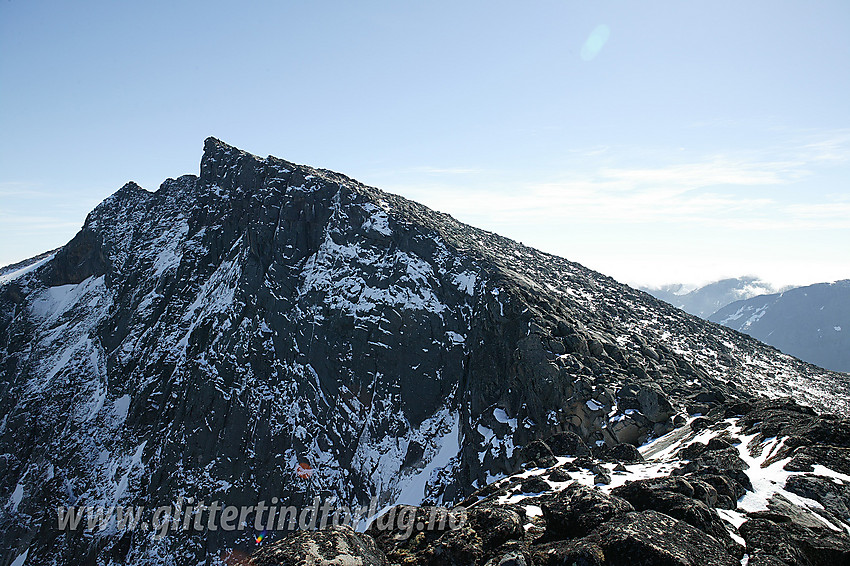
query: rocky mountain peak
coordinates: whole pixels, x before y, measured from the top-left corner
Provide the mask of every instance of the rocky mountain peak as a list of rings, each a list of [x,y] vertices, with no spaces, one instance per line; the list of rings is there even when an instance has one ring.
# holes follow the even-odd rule
[[[129,181],[114,194],[119,195],[132,194],[140,192],[147,192],[143,188],[133,181]]]
[[[199,173],[165,181],[158,191],[121,190],[92,211],[81,231],[50,260],[0,288],[0,415],[0,453],[7,453],[0,494],[26,493],[4,530],[4,545],[21,545],[42,537],[41,553],[112,552],[116,541],[57,538],[46,523],[33,525],[22,519],[56,503],[151,502],[187,493],[240,506],[277,497],[297,505],[321,493],[355,505],[377,496],[382,503],[455,503],[494,479],[515,472],[522,462],[548,459],[538,440],[560,433],[573,435],[590,446],[637,445],[674,430],[692,414],[759,393],[790,396],[839,412],[847,412],[848,384],[842,376],[800,362],[739,333],[705,322],[582,266],[464,224],[447,215],[332,172],[255,156],[209,137]],[[143,564],[161,544],[142,536],[122,555]],[[236,544],[235,534],[208,533],[201,548],[213,553]],[[315,470],[307,483],[293,471],[303,462]],[[184,548],[175,537],[168,548]]]

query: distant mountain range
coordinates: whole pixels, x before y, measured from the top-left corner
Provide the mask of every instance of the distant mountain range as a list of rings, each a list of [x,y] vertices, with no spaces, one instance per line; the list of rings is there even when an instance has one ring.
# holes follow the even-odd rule
[[[655,288],[644,288],[647,292],[687,312],[745,333],[782,351],[806,361],[834,371],[850,372],[850,280],[840,281],[780,290],[755,277],[742,277],[714,282],[699,288],[689,288],[679,283]]]
[[[787,353],[825,368],[837,371],[850,372],[850,279],[830,283],[823,283],[791,289],[781,293],[762,295],[731,303],[709,316],[709,320],[746,333]]]
[[[783,290],[776,288],[769,283],[753,276],[746,276],[738,278],[730,278],[716,281],[700,287],[690,286],[679,283],[666,285],[658,287],[641,287],[641,289],[666,302],[689,313],[705,319],[723,307],[733,302],[750,298],[755,296],[779,292]]]

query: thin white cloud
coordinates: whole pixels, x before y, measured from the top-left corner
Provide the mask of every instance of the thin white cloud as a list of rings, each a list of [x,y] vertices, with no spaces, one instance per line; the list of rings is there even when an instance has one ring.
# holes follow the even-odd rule
[[[850,132],[838,131],[825,138],[806,144],[805,147],[808,153],[807,157],[814,161],[834,162],[838,163],[850,160]]]
[[[0,196],[5,197],[9,197],[13,196],[18,197],[29,197],[36,198],[46,196],[50,194],[49,192],[44,190],[37,185],[21,182],[0,182]]]
[[[621,183],[630,188],[636,188],[642,186],[669,186],[688,190],[717,185],[731,185],[742,186],[780,184],[805,175],[806,171],[800,168],[802,164],[798,162],[749,162],[741,160],[731,161],[720,158],[713,158],[707,161],[652,168],[612,169],[602,169],[599,173],[599,177]]]
[[[813,163],[826,147],[830,152],[839,146],[840,137],[796,146],[799,159],[768,160],[754,156],[736,157],[709,156],[705,160],[649,167],[617,168],[604,166],[590,172],[563,174],[559,180],[545,182],[521,181],[508,186],[504,182],[469,189],[459,178],[453,183],[444,180],[439,184],[402,185],[389,188],[471,222],[480,221],[487,225],[515,223],[520,216],[523,222],[542,222],[589,221],[603,223],[681,223],[740,228],[744,225],[753,230],[832,228],[850,228],[850,217],[847,207],[833,201],[801,204],[788,201],[788,196],[770,196],[770,187],[791,187],[815,174]]]
[[[577,148],[565,152],[561,174],[542,178],[528,168],[520,174],[508,169],[436,176],[390,176],[378,186],[414,199],[477,226],[505,234],[625,280],[661,283],[706,280],[752,272],[777,284],[804,283],[846,277],[846,234],[850,235],[850,191],[846,191],[850,150],[850,131],[793,132],[777,131],[777,141],[772,146],[705,153],[616,146]]]
[[[382,177],[388,177],[413,175],[446,176],[455,176],[487,173],[483,169],[468,167],[442,167],[423,165],[420,166],[394,170],[382,170],[378,172],[374,172],[369,176]]]

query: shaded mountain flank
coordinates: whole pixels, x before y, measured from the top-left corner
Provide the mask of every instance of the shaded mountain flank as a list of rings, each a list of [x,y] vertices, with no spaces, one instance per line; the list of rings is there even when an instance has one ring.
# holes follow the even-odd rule
[[[773,346],[786,353],[833,371],[850,372],[850,279],[831,283],[823,283],[790,289],[780,293],[758,296],[729,304],[707,318],[712,321],[745,333]]]

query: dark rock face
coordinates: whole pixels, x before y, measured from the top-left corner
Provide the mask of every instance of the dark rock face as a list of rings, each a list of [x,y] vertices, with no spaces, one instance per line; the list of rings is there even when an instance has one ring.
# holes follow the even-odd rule
[[[802,407],[788,400],[758,402],[745,416],[741,421],[744,431],[750,434],[757,434],[760,439],[779,437],[786,437],[784,443],[771,459],[775,461],[791,456],[791,460],[785,466],[785,470],[811,472],[816,464],[823,465],[843,474],[850,474],[850,419],[839,417],[833,414],[819,414],[808,407]]]
[[[584,539],[560,541],[543,544],[535,549],[534,557],[535,563],[547,566],[575,565],[580,566],[602,566],[606,564],[604,552],[599,546]]]
[[[598,467],[595,471],[594,480],[594,484],[599,485],[608,485],[612,482],[611,472],[607,468],[603,467]]]
[[[740,530],[746,541],[748,551],[754,556],[767,555],[783,564],[798,564],[803,565],[808,563],[804,553],[791,542],[785,532],[778,524],[766,519],[752,519],[743,524]]]
[[[598,526],[616,516],[633,510],[632,505],[620,498],[610,496],[598,490],[573,483],[550,498],[542,501],[541,506],[546,524],[546,538],[553,540],[569,538],[578,538],[586,535]]]
[[[684,457],[690,455],[694,458],[673,472],[680,475],[692,475],[700,478],[721,476],[732,484],[731,489],[724,488],[724,493],[731,496],[734,491],[736,500],[746,490],[752,490],[751,480],[745,471],[749,466],[741,458],[737,449],[730,447],[726,447],[716,450],[708,450],[696,445],[696,450],[685,451]],[[712,485],[718,487],[716,482],[712,481]],[[699,455],[693,455],[696,451]]]
[[[665,478],[660,480],[638,480],[613,490],[612,494],[628,501],[637,511],[654,510],[683,521],[718,540],[731,554],[739,557],[743,555],[743,550],[731,537],[717,513],[710,505],[712,488],[708,490],[700,490],[700,494],[708,501],[700,501],[692,484],[685,479],[679,478]]]
[[[450,521],[434,521],[435,529],[420,528],[410,531],[409,524],[427,525],[434,512],[434,507],[406,507],[398,508],[375,520],[367,530],[367,534],[372,536],[392,564],[483,564],[489,560],[510,562],[523,559],[522,554],[511,556],[509,550],[512,545],[525,537],[521,516],[514,510],[508,507],[481,506],[470,510],[463,515],[465,519],[459,528],[450,528]],[[404,515],[405,511],[415,513],[415,521],[409,522]]]
[[[663,422],[670,418],[675,412],[667,397],[658,389],[647,387],[643,387],[639,389],[637,396],[639,407],[644,415],[651,421],[655,423]]]
[[[786,490],[816,501],[835,516],[850,522],[850,484],[837,479],[814,475],[807,474],[788,477],[785,486]]]
[[[712,537],[686,523],[654,511],[648,510],[624,515],[616,518],[595,532],[589,539],[601,548],[606,558],[605,564],[610,566],[645,565],[673,566],[722,565],[737,566],[741,563],[732,556]]]
[[[794,438],[797,443],[829,445],[843,447],[850,447],[850,420],[828,413],[820,414],[808,406],[801,406],[788,398],[768,401],[761,401],[751,406],[740,422],[746,433],[758,432],[761,437],[787,436]]]
[[[487,551],[494,550],[511,541],[523,540],[524,536],[523,523],[522,518],[518,512],[510,508],[482,506],[484,507],[470,509],[467,514],[468,520],[475,532],[480,533],[483,549]]]
[[[746,488],[734,479],[728,476],[698,471],[687,476],[696,486],[700,482],[713,488],[717,496],[715,507],[723,509],[735,509],[737,500],[745,494]]]
[[[525,472],[487,486],[466,502],[468,523],[456,530],[439,529],[398,540],[404,526],[391,525],[387,531],[376,527],[380,519],[369,530],[392,564],[465,564],[478,566],[513,565],[587,565],[604,566],[632,564],[709,565],[740,564],[746,551],[749,565],[830,565],[847,563],[850,538],[844,533],[843,480],[836,477],[797,473],[788,474],[785,494],[801,492],[807,498],[824,501],[824,510],[815,504],[796,504],[781,494],[774,482],[757,481],[758,496],[767,500],[767,510],[747,512],[737,507],[736,489],[743,489],[726,476],[709,473],[718,461],[699,458],[717,451],[727,460],[729,451],[740,449],[741,454],[772,466],[771,474],[776,474],[781,462],[775,460],[776,436],[742,444],[740,427],[743,420],[711,421],[728,410],[721,404],[703,429],[715,433],[707,442],[697,442],[698,431],[678,430],[657,441],[660,453],[673,453],[708,467],[708,471],[697,468],[686,475],[677,474],[633,480],[611,490],[604,486],[589,487],[576,482],[550,486],[551,493],[537,493],[568,466],[585,480],[612,465],[587,454],[543,472]],[[755,401],[747,413],[762,414],[765,422],[747,421],[769,431],[782,429],[785,413],[775,413],[776,401]],[[650,459],[630,465],[637,475],[658,469],[651,449],[645,451]],[[433,507],[406,507],[423,524]],[[780,402],[783,410],[819,416],[793,403]],[[753,466],[750,472],[757,478],[762,466]],[[738,543],[733,534],[743,537],[747,548]],[[722,516],[716,509],[733,511]]]
[[[584,456],[590,454],[590,449],[580,436],[573,432],[569,431],[556,434],[548,438],[545,442],[550,448],[553,454],[557,456]]]
[[[529,496],[521,486],[538,478],[569,481],[571,477],[591,484],[596,473],[612,468],[605,450],[593,450],[591,454],[570,459],[545,473],[526,478],[527,472],[498,482],[467,504],[490,507],[509,500],[511,509],[524,509],[525,535],[505,542],[529,564],[552,565],[671,564],[739,564],[746,552],[750,564],[842,564],[848,560],[847,507],[843,499],[845,483],[833,468],[825,467],[822,476],[796,472],[785,474],[781,469],[783,460],[802,445],[789,434],[802,426],[831,433],[812,436],[811,442],[842,441],[841,435],[828,424],[835,420],[831,415],[822,415],[788,401],[754,400],[744,412],[740,407],[719,403],[695,431],[686,426],[640,449],[643,461],[614,468],[616,474],[626,474],[625,484],[612,489],[598,484],[590,488],[575,481],[566,485],[552,484],[553,493]],[[689,472],[685,473],[662,455],[671,473],[652,478],[628,479],[628,474],[658,473],[657,454],[672,454],[688,460]],[[734,477],[744,473],[743,467],[755,478],[748,491]],[[764,481],[763,473],[787,475],[784,492],[776,481]],[[789,499],[794,493],[818,502],[794,503]],[[761,501],[767,503],[767,511],[746,511]],[[723,420],[728,412],[745,413],[748,417]],[[492,559],[483,554],[478,563],[489,566]],[[797,414],[811,417],[809,422],[788,417]],[[755,428],[772,435],[760,437]],[[750,467],[743,458],[760,463]]]
[[[754,340],[687,315],[651,297],[566,260],[537,251],[332,172],[251,155],[211,138],[205,144],[199,175],[167,180],[155,194],[130,183],[92,210],[80,232],[48,262],[0,287],[0,496],[6,503],[0,516],[0,545],[18,554],[29,548],[27,564],[76,563],[113,556],[134,564],[158,564],[166,553],[178,564],[194,564],[244,544],[239,535],[222,531],[199,534],[172,533],[160,542],[149,532],[126,538],[55,531],[52,510],[61,505],[170,505],[182,494],[237,507],[277,498],[297,506],[331,494],[349,505],[365,504],[372,495],[389,505],[400,497],[449,504],[462,500],[490,477],[517,471],[527,445],[559,433],[575,433],[586,445],[638,443],[674,428],[673,412],[708,388],[731,402],[749,400],[753,392],[773,390],[846,412],[849,398],[846,378],[780,355]],[[300,462],[312,466],[309,479],[294,473]],[[445,539],[445,552],[472,552]]]
[[[254,553],[247,562],[247,566],[291,566],[333,564],[346,564],[362,566],[387,566],[388,562],[383,553],[377,547],[374,538],[356,533],[349,527],[331,527],[325,530],[296,532]]]
[[[526,445],[522,450],[521,457],[522,462],[534,467],[550,467],[555,465],[557,461],[550,447],[544,442],[539,440],[535,440]]]
[[[523,481],[520,485],[520,493],[541,493],[549,490],[549,484],[539,476],[535,476]]]
[[[547,478],[551,481],[558,482],[566,482],[572,479],[569,473],[564,468],[560,467],[552,470],[547,474]]]
[[[496,508],[490,504],[468,510],[468,523],[462,528],[453,530],[439,529],[418,533],[411,537],[399,538],[404,529],[393,525],[386,529],[378,528],[379,518],[368,530],[391,564],[474,564],[485,566],[502,565],[591,564],[599,565],[652,564],[691,565],[702,564],[717,565],[738,564],[743,551],[741,547],[730,549],[727,543],[668,515],[651,511],[636,512],[628,502],[615,496],[607,495],[596,489],[572,484],[561,491],[538,499],[544,514],[545,530],[540,537],[523,528],[523,522],[529,519],[509,506]],[[410,508],[420,522],[424,522],[431,512],[431,507]]]
[[[825,527],[804,527],[783,516],[779,515],[768,518],[753,517],[741,526],[740,531],[747,543],[747,552],[754,557],[764,558],[766,564],[773,560],[781,564],[807,566],[831,566],[850,563],[850,539]]]
[[[486,566],[528,566],[529,562],[523,554],[514,552],[509,552],[501,556],[498,556],[487,562]]]
[[[825,465],[846,475],[850,475],[850,448],[824,445],[817,445],[801,446],[796,450],[792,459],[786,464],[785,469],[795,471],[813,471],[816,464]]]
[[[600,455],[604,459],[618,462],[631,463],[642,462],[644,459],[636,447],[630,444],[620,444],[610,447],[605,446]]]
[[[642,511],[623,514],[604,524],[589,536],[579,540],[563,541],[542,545],[535,554],[538,564],[545,565],[620,566],[696,566],[701,565],[724,566],[740,566],[740,561],[730,555],[711,537],[683,522],[653,511]]]
[[[483,551],[481,538],[473,531],[467,528],[460,533],[450,531],[446,509],[429,506],[416,507],[412,506],[397,506],[378,518],[369,525],[366,534],[374,537],[378,546],[385,554],[390,562],[394,564],[416,563],[417,559],[423,563],[430,563],[438,560],[431,551],[435,550],[443,559],[449,551],[464,555],[473,560],[479,557]],[[433,521],[434,528],[410,530],[410,525],[426,525],[432,521],[432,517],[440,517]],[[462,544],[458,544],[462,534],[467,540]]]

